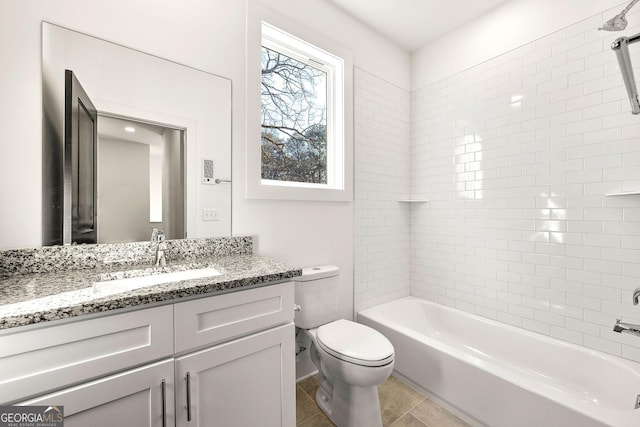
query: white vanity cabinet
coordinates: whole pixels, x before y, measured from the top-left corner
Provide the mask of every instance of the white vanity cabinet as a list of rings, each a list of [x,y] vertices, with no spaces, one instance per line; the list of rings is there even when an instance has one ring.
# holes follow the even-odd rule
[[[114,315],[0,335],[0,404],[64,406],[66,426],[212,426],[295,426],[295,364],[293,311],[294,303],[293,282],[287,282]],[[17,351],[8,350],[7,344],[21,343],[22,348]],[[57,355],[56,348],[61,341],[63,351]],[[40,340],[51,341],[43,350]]]
[[[249,291],[226,294],[218,297],[195,300],[176,304],[174,309],[176,340],[176,354],[185,354],[176,358],[176,426],[222,427],[245,426],[295,426],[295,364],[293,312],[294,302],[293,282],[283,284],[258,288]],[[190,351],[197,348],[204,348],[196,351]]]
[[[102,427],[125,426],[149,427],[173,425],[174,413],[173,377],[174,373],[174,360],[171,359],[159,362],[59,391],[24,402],[18,405],[36,405],[45,406],[56,405],[64,407],[64,427]]]

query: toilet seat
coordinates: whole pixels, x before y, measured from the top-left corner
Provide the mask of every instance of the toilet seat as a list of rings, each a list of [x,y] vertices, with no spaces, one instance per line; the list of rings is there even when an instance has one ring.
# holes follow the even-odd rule
[[[359,365],[375,367],[387,365],[394,360],[394,349],[389,340],[379,332],[365,325],[342,319],[321,326],[317,330],[317,341],[320,348],[336,358]]]

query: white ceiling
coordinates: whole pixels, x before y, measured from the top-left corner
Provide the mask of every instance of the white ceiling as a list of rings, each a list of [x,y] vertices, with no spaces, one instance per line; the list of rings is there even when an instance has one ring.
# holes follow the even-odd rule
[[[413,51],[442,35],[480,16],[508,0],[344,0],[328,0],[396,44],[409,52]]]
[[[98,131],[99,137],[104,137],[124,141],[141,143],[142,144],[151,144],[153,141],[160,140],[160,136],[164,133],[165,129],[164,127],[151,124],[114,117],[100,115],[98,122]],[[132,133],[124,130],[128,126],[132,127],[136,130]]]

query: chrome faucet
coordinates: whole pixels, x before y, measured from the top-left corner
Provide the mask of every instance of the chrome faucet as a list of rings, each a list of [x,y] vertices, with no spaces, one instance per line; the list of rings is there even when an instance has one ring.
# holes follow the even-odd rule
[[[640,337],[640,325],[624,323],[621,322],[620,319],[617,319],[613,329],[614,332],[621,333],[626,332]],[[633,297],[633,304],[638,306],[640,298],[640,286],[634,290]]]
[[[165,241],[165,236],[163,231],[158,229],[154,227],[152,230],[152,236],[151,238],[152,248],[155,244],[155,253],[154,266],[166,266],[166,260],[165,251],[168,249],[167,244]]]
[[[619,333],[623,333],[623,332],[631,334],[638,336],[640,336],[640,325],[630,324],[621,322],[620,319],[617,319],[615,324],[613,328],[613,331]]]

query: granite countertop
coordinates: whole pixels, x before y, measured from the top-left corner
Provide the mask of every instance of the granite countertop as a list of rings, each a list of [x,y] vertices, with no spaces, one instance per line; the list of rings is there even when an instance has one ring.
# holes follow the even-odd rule
[[[173,302],[178,299],[200,295],[209,296],[258,284],[288,279],[301,275],[301,270],[270,259],[252,254],[233,254],[177,261],[164,267],[152,267],[147,264],[129,266],[117,269],[106,267],[86,270],[23,274],[0,279],[0,330],[21,326],[153,303],[164,302]],[[93,290],[93,282],[206,267],[216,268],[221,274],[217,276],[182,281],[150,286],[124,292],[114,293]]]

